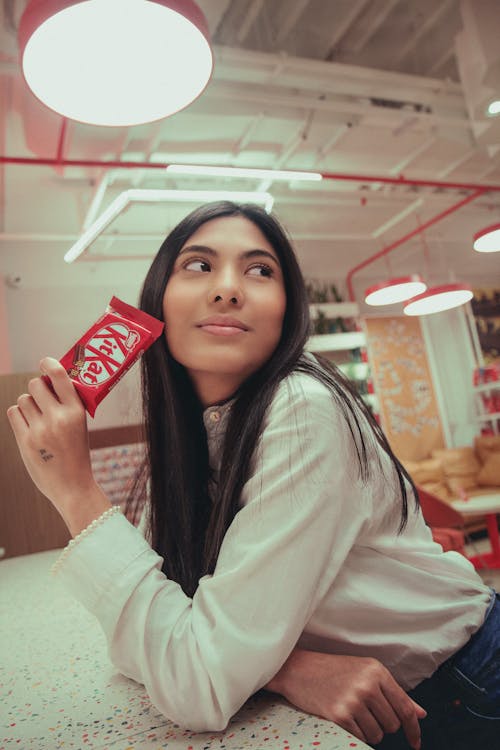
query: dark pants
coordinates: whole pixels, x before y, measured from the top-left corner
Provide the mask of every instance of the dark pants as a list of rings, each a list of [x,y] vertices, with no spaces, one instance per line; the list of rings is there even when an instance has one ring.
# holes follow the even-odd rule
[[[493,597],[490,610],[482,626],[462,649],[444,663],[432,677],[419,684],[409,695],[427,711],[427,717],[420,721],[422,736],[422,750],[500,750],[500,594]],[[407,750],[410,746],[401,730],[393,735],[386,735],[382,743],[377,745],[377,750]]]

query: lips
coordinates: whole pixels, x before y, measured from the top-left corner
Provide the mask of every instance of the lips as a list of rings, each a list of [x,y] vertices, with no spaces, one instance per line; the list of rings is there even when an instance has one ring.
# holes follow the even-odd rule
[[[250,329],[243,322],[235,318],[224,316],[212,316],[200,321],[197,325],[197,327],[214,330],[219,327],[221,334],[225,328],[228,332],[237,329],[243,331],[247,331]]]

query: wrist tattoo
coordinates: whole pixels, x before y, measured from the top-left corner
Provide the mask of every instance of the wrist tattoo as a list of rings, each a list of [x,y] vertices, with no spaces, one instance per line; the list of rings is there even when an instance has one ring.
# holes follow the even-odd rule
[[[48,451],[44,449],[40,449],[39,452],[43,460],[46,462],[55,457],[50,453]]]

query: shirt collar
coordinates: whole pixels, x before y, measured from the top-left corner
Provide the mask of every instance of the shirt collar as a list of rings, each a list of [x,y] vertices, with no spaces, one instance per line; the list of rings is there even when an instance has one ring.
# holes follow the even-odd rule
[[[221,404],[208,407],[203,413],[204,424],[208,434],[211,435],[219,433],[224,430],[228,415],[234,402],[234,398]]]

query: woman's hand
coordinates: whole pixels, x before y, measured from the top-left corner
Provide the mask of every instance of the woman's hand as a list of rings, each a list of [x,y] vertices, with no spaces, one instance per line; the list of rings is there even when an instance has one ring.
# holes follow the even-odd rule
[[[19,397],[16,405],[9,407],[7,414],[26,468],[36,486],[53,504],[62,516],[72,534],[76,534],[111,506],[94,479],[91,467],[85,409],[65,369],[57,360],[47,357],[40,362],[41,371],[50,378],[54,393],[42,378],[33,378],[28,385],[28,392]]]
[[[416,750],[420,750],[421,740],[419,720],[426,716],[426,711],[411,699],[382,664],[373,658],[335,655],[295,649],[280,671],[265,687],[281,694],[300,709],[335,722],[347,731],[367,743],[374,744],[381,742],[385,733],[394,733],[402,726],[410,746]]]

